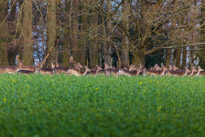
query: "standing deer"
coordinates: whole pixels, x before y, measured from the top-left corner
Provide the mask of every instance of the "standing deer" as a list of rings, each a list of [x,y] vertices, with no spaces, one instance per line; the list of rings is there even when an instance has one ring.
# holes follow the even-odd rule
[[[58,63],[54,64],[54,63],[52,64],[56,67],[52,68],[54,69],[54,73],[57,74],[67,74],[67,72],[69,68],[67,67],[60,67]]]
[[[23,65],[19,63],[20,61],[19,60],[19,56],[16,57],[17,65],[18,66],[1,66],[0,69],[0,74],[4,73],[8,73],[13,74],[20,70],[22,66]]]
[[[173,70],[168,70],[168,71],[167,75],[171,76],[169,75],[178,76],[187,76],[187,74],[191,72],[186,66],[184,70],[176,69],[178,70],[174,69],[175,70],[171,69]]]
[[[192,63],[191,66],[191,71],[192,72],[188,73],[189,77],[193,76],[194,74],[198,72],[198,71],[193,65]]]
[[[203,73],[204,69],[202,69],[199,65],[198,67],[198,68],[196,76],[199,76],[202,71]]]
[[[108,76],[113,75],[114,77],[118,77],[118,69],[113,68],[109,66],[105,63],[105,70],[104,68],[105,72],[105,75]]]
[[[161,67],[162,65],[162,69],[160,70],[148,70],[144,73],[147,75],[154,76],[162,76],[166,74],[167,69],[168,70],[162,63]]]

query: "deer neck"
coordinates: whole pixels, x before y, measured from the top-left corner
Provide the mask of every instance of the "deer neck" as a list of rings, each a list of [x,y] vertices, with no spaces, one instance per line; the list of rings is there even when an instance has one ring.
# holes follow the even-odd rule
[[[190,75],[188,76],[190,77],[194,74],[194,70],[192,70]]]
[[[187,69],[186,71],[185,69],[185,74],[184,72],[183,76],[186,76],[188,73]]]
[[[162,71],[161,75],[160,73],[161,76],[165,75],[166,70],[163,68]]]
[[[196,76],[199,76],[201,71],[202,70],[198,70]]]

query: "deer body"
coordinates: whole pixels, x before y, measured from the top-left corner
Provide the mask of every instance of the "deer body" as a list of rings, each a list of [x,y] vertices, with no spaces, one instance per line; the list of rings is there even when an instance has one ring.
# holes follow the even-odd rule
[[[4,66],[0,67],[0,74],[4,73],[8,73],[12,74],[17,72],[19,69],[19,67],[11,66]]]
[[[202,71],[203,73],[204,69],[202,69],[199,65],[198,67],[198,68],[196,76],[199,76]]]
[[[40,68],[38,72],[38,73],[42,74],[53,75],[54,74],[54,70],[50,68]]]
[[[162,69],[163,70],[148,70],[146,71],[146,75],[149,74],[147,75],[154,76],[161,76],[165,75],[165,74],[168,69],[162,64],[161,63]]]
[[[34,69],[33,71],[27,70],[23,70],[21,69],[17,71],[17,74],[32,74],[36,71]]]
[[[67,67],[54,67],[54,70],[55,74],[67,74],[69,68]]]
[[[190,74],[190,70],[186,67],[185,66],[185,70],[179,70],[181,69],[173,70],[169,70],[168,73],[169,77],[170,75],[177,76],[186,76],[189,72]]]
[[[134,70],[130,71],[125,69],[120,69],[119,71],[119,75],[131,76],[135,76],[139,74],[137,70]]]
[[[70,69],[67,70],[68,75],[82,76],[82,75],[78,70],[70,68]]]

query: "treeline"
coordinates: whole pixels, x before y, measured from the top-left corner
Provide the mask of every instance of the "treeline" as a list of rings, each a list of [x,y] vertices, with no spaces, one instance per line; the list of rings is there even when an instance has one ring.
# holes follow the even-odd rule
[[[137,65],[140,63],[147,67],[164,62],[167,68],[171,64],[181,68],[187,66],[191,63],[205,67],[205,0],[62,0],[0,0],[0,65],[16,65],[16,57],[18,54],[25,65],[35,65],[39,62],[42,62],[50,50],[52,50],[45,64],[47,67],[52,62],[57,62],[64,66],[69,66],[69,57],[73,56],[75,61],[93,68],[97,65],[103,66],[106,63],[111,66],[122,67],[132,64]]]

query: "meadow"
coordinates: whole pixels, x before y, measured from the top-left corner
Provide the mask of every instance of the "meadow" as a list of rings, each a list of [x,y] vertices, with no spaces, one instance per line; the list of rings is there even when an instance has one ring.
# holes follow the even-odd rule
[[[84,137],[97,136],[110,137],[108,136],[119,137],[130,137],[134,136],[145,137],[205,137],[205,77],[145,77],[141,76],[135,77],[129,77],[119,76],[121,77],[87,76],[77,77],[73,76],[55,75],[51,77],[46,75],[18,75],[2,74],[0,77],[0,137],[56,137],[79,136]]]

